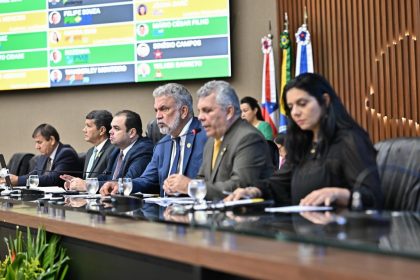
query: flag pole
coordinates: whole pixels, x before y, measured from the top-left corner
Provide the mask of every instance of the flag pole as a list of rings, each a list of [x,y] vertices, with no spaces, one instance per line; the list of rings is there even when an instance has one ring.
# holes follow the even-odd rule
[[[261,42],[263,57],[262,94],[261,99],[261,108],[264,121],[268,123],[272,129],[273,135],[276,135],[278,131],[278,122],[279,124],[278,115],[278,101],[275,70],[273,50],[272,43],[273,36],[271,33],[271,22],[269,19],[268,24],[268,34],[264,36],[261,40]]]
[[[288,81],[291,79],[291,62],[292,58],[291,47],[291,43],[288,29],[289,25],[287,12],[285,12],[284,21],[284,27],[283,31],[280,36],[280,47],[282,50],[281,76],[280,78],[279,109],[280,116],[279,117],[279,125],[278,132],[282,133],[286,132],[287,126],[287,119],[286,114],[284,109],[283,94],[283,90]]]

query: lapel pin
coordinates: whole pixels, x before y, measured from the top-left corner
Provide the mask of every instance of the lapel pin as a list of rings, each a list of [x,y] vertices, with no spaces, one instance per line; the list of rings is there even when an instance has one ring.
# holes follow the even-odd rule
[[[191,146],[191,143],[187,143],[187,148],[191,148],[192,144]]]

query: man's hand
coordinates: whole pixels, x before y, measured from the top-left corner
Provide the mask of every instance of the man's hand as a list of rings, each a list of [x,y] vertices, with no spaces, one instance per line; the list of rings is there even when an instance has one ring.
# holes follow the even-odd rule
[[[225,202],[229,201],[233,201],[246,198],[252,198],[261,197],[262,195],[261,191],[256,187],[248,187],[244,188],[238,188],[232,193],[225,198],[224,199]]]
[[[18,184],[18,176],[11,174],[10,173],[9,177],[12,185],[15,186]]]
[[[87,191],[86,184],[85,180],[84,180],[80,178],[74,177],[70,182],[70,190],[83,191]]]
[[[65,181],[64,186],[65,189],[68,190],[70,189],[70,185],[71,181],[74,177],[70,175],[62,174],[64,175],[60,175],[60,178]]]
[[[171,175],[164,181],[163,188],[166,194],[171,195],[177,194],[181,193],[186,194],[188,193],[188,184],[191,180],[191,179],[183,175],[179,174],[174,174],[172,175]]]
[[[102,186],[100,190],[100,194],[104,196],[115,194],[118,192],[118,183],[113,181],[108,181]]]

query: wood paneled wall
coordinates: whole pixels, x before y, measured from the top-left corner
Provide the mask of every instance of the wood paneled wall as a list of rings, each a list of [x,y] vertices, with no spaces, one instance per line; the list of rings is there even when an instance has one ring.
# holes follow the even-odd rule
[[[294,34],[303,21],[305,5],[308,13],[308,28],[311,34],[313,49],[315,72],[322,74],[331,82],[348,110],[351,114],[369,133],[374,142],[389,138],[407,136],[420,136],[420,45],[417,41],[420,37],[420,0],[278,0],[279,22],[279,30],[283,30],[284,13],[288,12],[289,24],[289,31],[295,42]]]

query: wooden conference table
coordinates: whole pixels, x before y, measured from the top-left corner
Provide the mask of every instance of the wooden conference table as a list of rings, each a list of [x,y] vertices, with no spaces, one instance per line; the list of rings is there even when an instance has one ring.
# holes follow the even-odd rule
[[[34,228],[44,226],[47,231],[61,236],[62,243],[71,258],[69,279],[152,279],[241,279],[245,278],[270,279],[420,279],[420,213],[352,213],[347,211],[330,213],[284,214],[268,214],[256,209],[239,208],[228,211],[201,211],[182,213],[176,208],[165,208],[133,198],[114,201],[75,198],[62,201],[33,200],[29,202],[0,196],[1,237],[6,237],[14,234],[16,225]],[[1,255],[5,255],[5,246],[1,243]]]

